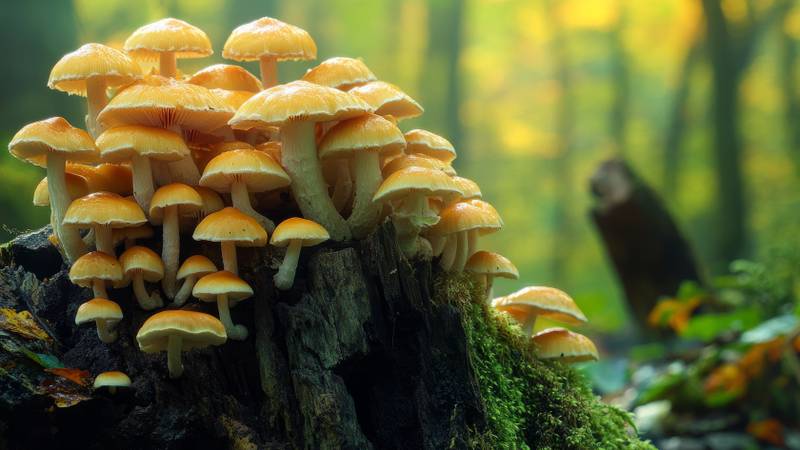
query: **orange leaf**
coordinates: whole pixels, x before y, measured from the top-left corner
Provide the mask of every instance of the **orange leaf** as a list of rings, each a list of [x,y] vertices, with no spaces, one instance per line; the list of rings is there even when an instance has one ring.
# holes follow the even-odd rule
[[[761,421],[751,422],[747,427],[747,432],[751,435],[758,439],[771,444],[782,447],[784,445],[783,426],[777,419],[766,419]]]
[[[744,393],[747,381],[745,374],[736,364],[724,364],[710,373],[705,382],[704,388],[707,393],[723,393],[738,396]]]
[[[88,371],[78,369],[66,368],[51,368],[49,369],[44,369],[45,371],[66,379],[71,381],[81,386],[88,386],[91,375]]]

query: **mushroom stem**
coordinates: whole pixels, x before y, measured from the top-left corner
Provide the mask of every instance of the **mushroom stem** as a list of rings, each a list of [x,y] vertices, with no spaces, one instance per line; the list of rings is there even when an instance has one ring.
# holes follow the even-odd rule
[[[167,352],[169,376],[174,379],[179,378],[182,374],[184,369],[181,358],[182,342],[182,337],[178,336],[172,335],[168,339]]]
[[[93,295],[96,299],[97,298],[107,299],[108,297],[105,281],[97,278],[95,278],[92,283]]]
[[[157,292],[153,292],[152,295],[147,292],[141,272],[138,272],[133,275],[132,279],[133,291],[141,308],[145,310],[151,310],[163,306],[163,302],[160,296]]]
[[[104,343],[110,343],[114,342],[117,338],[117,332],[115,326],[116,321],[96,320],[97,331],[99,339]]]
[[[278,84],[277,59],[273,56],[262,56],[259,61],[260,72],[262,84],[265,90]]]
[[[291,288],[293,284],[302,244],[302,240],[291,240],[287,248],[283,261],[274,277],[274,282],[276,287],[281,290],[287,290]]]
[[[164,161],[160,161],[156,160],[151,163],[151,168],[154,181],[156,186],[163,186],[172,183],[172,176],[169,169],[168,163]]]
[[[150,202],[154,192],[153,175],[149,158],[141,155],[136,154],[131,158],[133,183],[133,195],[137,202],[145,213],[149,216],[149,212]]]
[[[193,288],[197,280],[197,275],[188,275],[185,279],[181,287],[178,291],[173,300],[173,306],[182,306],[187,300],[190,296]]]
[[[164,77],[175,78],[177,72],[176,61],[176,57],[174,52],[161,52],[159,55],[159,74]]]
[[[348,161],[345,159],[340,159],[333,163],[337,165],[336,176],[336,181],[332,196],[332,200],[336,209],[341,212],[346,209],[351,199],[353,192],[353,184],[348,165]]]
[[[376,227],[380,216],[381,208],[373,202],[373,198],[382,181],[378,152],[366,152],[362,151],[355,154],[352,160],[352,170],[355,180],[355,196],[351,215],[347,218],[347,222],[355,238],[362,238]]]
[[[198,184],[201,175],[199,170],[190,156],[188,156],[177,161],[168,163],[168,166],[171,178],[174,182],[178,182],[193,186]]]
[[[162,226],[162,258],[165,269],[164,276],[162,279],[162,287],[166,295],[169,299],[173,299],[176,294],[176,278],[177,274],[180,250],[179,240],[180,240],[179,230],[178,209],[177,205],[172,205],[165,208]]]
[[[445,247],[447,241],[444,236],[435,236],[433,237],[428,237],[429,242],[431,243],[432,251],[432,255],[435,257],[441,255]]]
[[[446,243],[443,250],[440,260],[440,265],[444,271],[450,271],[451,268],[455,259],[457,247],[457,240],[454,235],[450,235],[446,237]]]
[[[95,244],[97,251],[103,252],[111,256],[115,256],[115,251],[114,251],[112,230],[110,226],[98,225],[92,228],[95,230]]]
[[[282,152],[282,164],[292,181],[291,188],[294,197],[304,217],[320,224],[328,231],[332,239],[339,241],[346,240],[351,237],[350,230],[346,222],[338,212],[329,196],[322,174],[317,157],[317,152],[314,137],[314,122],[302,121],[289,121],[281,128]]]
[[[468,239],[467,232],[463,231],[458,233],[456,237],[457,241],[457,246],[456,255],[452,267],[452,271],[458,273],[462,272],[465,266],[468,256],[467,257],[468,249]]]
[[[250,200],[249,192],[245,183],[240,181],[236,181],[231,184],[231,196],[233,207],[256,220],[267,232],[272,233],[276,225],[268,218],[259,213],[253,209]]]
[[[103,77],[91,77],[86,81],[87,93],[87,129],[94,139],[103,132],[102,128],[96,119],[100,111],[105,107],[108,100],[106,94],[107,83]]]
[[[487,274],[484,277],[485,294],[488,304],[491,305],[491,301],[493,296],[493,284],[494,276]]]
[[[533,329],[538,315],[530,314],[524,323],[520,324],[522,330],[525,335],[529,337],[533,335]]]
[[[395,216],[391,218],[395,228],[398,245],[405,256],[410,259],[417,253],[418,247],[418,236],[419,228],[415,226],[413,222],[408,217],[400,216]]]
[[[228,271],[238,276],[238,264],[237,260],[236,247],[234,243],[229,241],[221,241],[221,250],[224,270]]]
[[[246,339],[249,334],[247,328],[242,325],[234,325],[230,315],[228,295],[222,294],[217,296],[217,302],[220,321],[224,326],[229,339],[240,340]]]
[[[468,241],[467,244],[467,254],[466,256],[468,260],[477,250],[478,243],[479,233],[477,229],[473,230],[467,232]]]
[[[70,203],[70,199],[65,180],[65,172],[66,160],[64,156],[54,153],[47,155],[47,174],[50,205],[54,218],[54,233],[60,242],[69,263],[73,262],[88,251],[81,237],[77,227],[65,226],[63,222],[66,211]]]

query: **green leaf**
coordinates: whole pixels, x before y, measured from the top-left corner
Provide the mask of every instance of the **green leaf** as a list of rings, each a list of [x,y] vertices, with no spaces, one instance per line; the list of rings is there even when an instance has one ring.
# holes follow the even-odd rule
[[[726,313],[710,314],[705,314],[693,317],[689,321],[687,326],[680,335],[687,339],[695,339],[707,342],[712,340],[723,333],[733,331],[744,331],[756,326],[762,319],[762,315],[759,309],[755,307],[749,307]]]

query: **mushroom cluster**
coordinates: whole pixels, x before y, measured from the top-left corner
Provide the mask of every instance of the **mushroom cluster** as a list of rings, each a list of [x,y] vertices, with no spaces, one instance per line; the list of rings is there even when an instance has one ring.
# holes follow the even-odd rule
[[[57,117],[26,125],[14,137],[8,147],[11,155],[47,169],[47,176],[36,189],[34,204],[51,207],[52,240],[71,266],[70,280],[93,290],[93,299],[79,306],[76,324],[94,322],[101,342],[110,343],[117,339],[115,326],[123,317],[123,309],[109,298],[109,290],[131,286],[139,306],[146,311],[167,307],[148,318],[136,335],[143,352],[167,351],[170,377],[182,374],[180,351],[247,338],[248,330],[231,319],[230,308],[254,294],[252,288],[238,274],[237,247],[284,247],[284,259],[273,280],[277,290],[292,289],[301,248],[326,242],[364,238],[386,220],[393,222],[401,250],[407,258],[437,259],[443,271],[470,272],[484,284],[489,299],[494,277],[518,278],[515,266],[503,256],[479,250],[479,237],[502,229],[503,222],[495,208],[484,200],[476,182],[458,176],[451,165],[457,153],[448,140],[424,129],[401,131],[397,123],[423,114],[423,107],[398,87],[377,78],[361,59],[333,57],[308,70],[302,79],[279,84],[277,61],[316,59],[316,43],[304,29],[267,17],[236,27],[225,43],[222,56],[233,61],[260,61],[260,79],[237,65],[215,64],[187,76],[177,67],[180,59],[213,55],[210,39],[202,30],[181,20],[166,18],[134,30],[121,50],[92,42],[62,57],[51,70],[48,87],[87,98],[86,132]],[[518,301],[496,299],[495,307],[508,311],[529,329],[533,318],[547,310]],[[181,255],[181,239],[220,243],[221,269],[204,255]],[[217,304],[218,317],[181,308],[191,297]],[[583,342],[567,335],[554,333],[534,338],[544,342]],[[135,241],[156,237],[161,232],[159,253]],[[145,74],[137,63],[143,58],[158,59],[158,66]],[[287,218],[275,226],[274,218]]]

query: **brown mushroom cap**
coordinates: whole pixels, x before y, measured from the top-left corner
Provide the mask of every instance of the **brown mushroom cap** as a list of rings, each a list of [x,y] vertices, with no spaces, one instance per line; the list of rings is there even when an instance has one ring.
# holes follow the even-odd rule
[[[112,88],[127,84],[141,77],[141,69],[128,55],[123,52],[101,44],[89,43],[72,52],[65,55],[52,68],[48,82],[48,88],[82,96],[87,96],[87,80],[94,77],[100,77],[104,79],[107,86]]]
[[[216,302],[219,295],[227,295],[230,302],[235,303],[250,297],[253,295],[253,290],[246,282],[234,274],[224,270],[206,275],[199,279],[193,288],[192,295],[205,302]]]
[[[104,387],[129,387],[131,384],[131,380],[125,373],[118,371],[109,371],[98,374],[94,381],[93,386],[96,389]]]
[[[320,159],[350,157],[357,151],[376,152],[384,154],[393,154],[402,153],[405,143],[402,133],[393,123],[376,114],[367,114],[350,119],[341,121],[327,132],[319,145],[319,155]]]
[[[124,50],[133,55],[148,58],[156,58],[160,52],[175,52],[175,57],[180,59],[205,57],[213,54],[211,43],[206,33],[194,26],[182,20],[171,18],[166,18],[143,26],[134,31],[126,40],[124,44]]]
[[[197,240],[217,242],[233,242],[238,246],[245,246],[254,247],[265,246],[267,242],[267,233],[253,218],[232,207],[227,207],[205,217],[196,227],[193,234],[193,239]]]
[[[9,151],[14,157],[31,163],[40,167],[46,167],[47,155],[51,153],[63,155],[68,161],[94,162],[98,159],[99,155],[93,139],[88,133],[69,124],[64,118],[54,117],[26,125],[17,132],[8,145]]]
[[[193,275],[199,276],[217,272],[217,268],[211,260],[202,255],[193,255],[186,259],[178,270],[176,278],[179,280],[187,277]]]
[[[409,155],[407,154],[393,159],[384,165],[382,171],[385,179],[397,171],[410,167],[416,167],[439,170],[452,177],[456,172],[451,165],[440,160],[419,154]],[[453,181],[457,181],[454,176]]]
[[[119,321],[124,317],[121,309],[117,303],[106,299],[96,298],[80,304],[76,314],[75,320],[76,326],[81,324],[98,320],[108,320]]]
[[[296,60],[311,60],[316,58],[316,46],[312,38],[305,30],[270,17],[264,17],[242,25],[234,29],[224,45],[222,56],[227,59],[238,61],[252,61],[257,60],[264,56],[274,57],[277,61]]]
[[[110,282],[118,282],[122,280],[123,276],[122,267],[114,256],[98,251],[94,251],[83,255],[74,262],[69,271],[69,278],[72,283],[82,287],[91,287],[94,280],[100,280]]]
[[[134,246],[123,252],[119,259],[125,275],[130,275],[136,272],[141,272],[144,280],[148,282],[155,282],[161,280],[164,274],[164,265],[160,257],[155,252],[148,248],[140,246]]]
[[[106,130],[98,137],[96,142],[103,160],[117,162],[128,161],[136,154],[157,160],[166,161],[177,161],[189,156],[189,150],[181,135],[172,131],[160,128],[137,125],[124,125]]]
[[[97,192],[74,200],[68,208],[64,218],[64,224],[77,226],[81,228],[89,228],[95,225],[108,226],[115,228],[138,226],[148,222],[142,210],[136,202],[113,193],[105,192]]]
[[[178,206],[178,214],[193,214],[202,207],[202,197],[191,187],[181,183],[171,183],[160,188],[155,192],[151,200],[150,207],[150,217],[154,225],[159,225],[163,221],[165,209],[171,206]]]
[[[288,186],[292,181],[284,169],[265,152],[249,149],[236,149],[222,152],[212,159],[207,165],[200,180],[200,184],[216,191],[225,193],[230,192],[231,186],[234,182],[243,182],[251,192],[262,192]]]
[[[69,194],[69,197],[73,199],[87,195],[89,192],[89,187],[86,179],[78,175],[66,172],[65,175],[65,180]],[[49,206],[50,202],[48,182],[45,176],[36,186],[33,197],[33,204],[36,206]]]
[[[424,111],[421,105],[395,85],[382,81],[374,81],[352,88],[348,92],[368,103],[376,114],[383,116],[391,115],[398,120],[402,120],[420,116]]]
[[[498,297],[492,301],[492,306],[498,310],[508,312],[520,322],[525,322],[520,318],[533,314],[568,324],[576,325],[587,322],[586,317],[571,297],[564,292],[555,288],[539,286],[530,286],[503,297]]]
[[[255,148],[256,150],[261,151],[269,155],[274,161],[279,162],[281,161],[282,151],[282,146],[280,142],[276,141],[269,141],[257,145]]]
[[[541,359],[558,359],[568,363],[591,361],[595,361],[599,359],[598,352],[593,342],[585,336],[562,328],[549,328],[536,333],[532,338],[536,356]]]
[[[277,247],[286,247],[291,241],[300,240],[303,247],[314,246],[330,239],[329,233],[320,225],[315,222],[305,219],[296,217],[287,219],[280,223],[275,229],[270,240],[270,244]]]
[[[456,152],[454,147],[448,140],[443,137],[426,130],[419,129],[415,129],[404,133],[407,143],[406,154],[422,154],[450,163],[457,157]]]
[[[199,85],[209,89],[221,89],[231,91],[248,91],[254,93],[260,92],[263,88],[260,81],[253,75],[245,69],[239,66],[226,64],[214,64],[198,71],[187,80],[188,83]]]
[[[92,183],[94,192],[101,191],[113,192],[122,196],[127,196],[132,194],[133,190],[133,176],[131,167],[127,165],[106,163],[94,167],[95,177]]]
[[[211,315],[199,312],[184,310],[169,310],[159,312],[149,317],[144,323],[137,333],[137,342],[142,352],[151,353],[163,351],[167,349],[170,336],[181,337],[181,350],[189,350],[195,348],[201,348],[211,345],[221,345],[228,339],[224,327],[220,321]]]
[[[465,270],[469,272],[484,275],[489,275],[511,279],[519,279],[519,272],[515,265],[507,258],[497,253],[486,251],[477,251],[470,257],[465,266]]]
[[[407,167],[393,173],[384,180],[374,197],[373,201],[388,201],[397,200],[416,193],[428,196],[440,196],[461,195],[461,192],[450,176],[439,170],[420,167]]]
[[[343,57],[333,57],[324,61],[317,66],[309,70],[303,75],[302,80],[321,85],[346,91],[353,87],[358,86],[377,79],[376,77],[362,60],[353,58]]]

